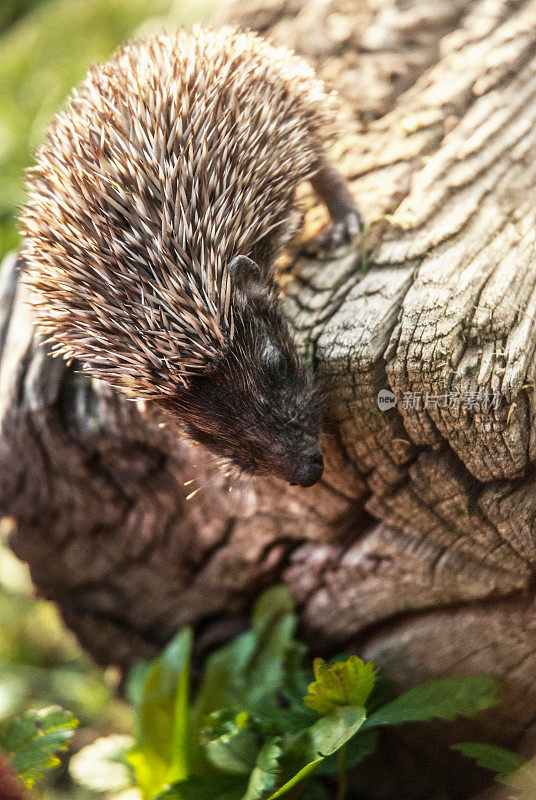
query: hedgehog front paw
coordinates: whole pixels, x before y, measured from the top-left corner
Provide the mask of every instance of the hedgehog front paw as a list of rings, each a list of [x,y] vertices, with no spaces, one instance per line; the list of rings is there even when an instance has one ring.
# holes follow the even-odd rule
[[[329,254],[341,247],[350,243],[363,229],[363,219],[361,214],[358,209],[354,207],[346,212],[338,218],[334,219],[323,228],[316,238],[313,244],[314,251],[320,254]]]

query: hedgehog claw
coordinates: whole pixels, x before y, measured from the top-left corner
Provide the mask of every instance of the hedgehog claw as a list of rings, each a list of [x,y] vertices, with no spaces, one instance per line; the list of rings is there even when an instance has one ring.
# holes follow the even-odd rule
[[[328,223],[320,232],[313,243],[313,251],[318,255],[329,255],[339,248],[349,244],[363,229],[363,219],[358,209],[354,207],[341,218]]]

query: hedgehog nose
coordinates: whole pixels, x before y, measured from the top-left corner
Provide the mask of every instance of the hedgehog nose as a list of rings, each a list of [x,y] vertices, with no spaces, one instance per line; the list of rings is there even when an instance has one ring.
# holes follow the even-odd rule
[[[322,456],[320,452],[316,452],[305,460],[296,471],[294,477],[294,484],[297,484],[303,487],[309,487],[315,484],[321,478],[324,468],[324,464]]]

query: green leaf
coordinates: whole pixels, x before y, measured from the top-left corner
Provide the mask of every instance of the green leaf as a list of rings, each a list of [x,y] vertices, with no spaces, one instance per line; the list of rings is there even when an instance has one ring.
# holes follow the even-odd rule
[[[321,715],[327,715],[339,706],[349,706],[364,707],[369,696],[374,686],[376,676],[373,663],[365,664],[358,656],[352,655],[344,662],[336,662],[329,666],[320,658],[315,659],[313,666],[316,680],[308,686],[309,694],[303,699],[306,705]]]
[[[265,695],[262,702],[249,703],[249,711],[257,726],[268,736],[297,732],[308,727],[315,722],[317,718],[316,713],[309,709],[304,704],[303,699],[310,681],[310,668],[306,671],[303,666],[304,658],[307,649],[302,643],[295,641],[289,642],[284,655],[283,670],[281,676],[281,682],[276,691],[271,690],[271,694]]]
[[[350,739],[346,745],[345,756],[346,769],[351,770],[375,752],[379,736],[378,730],[361,730],[359,734]],[[319,774],[326,775],[336,776],[339,771],[336,755],[332,755],[324,760],[324,762],[319,769]]]
[[[326,758],[334,754],[354,736],[362,725],[365,719],[365,712],[364,708],[346,707],[337,707],[328,715],[321,718],[295,739],[292,745],[290,755],[294,755],[296,762],[307,762],[275,792],[267,800],[275,800],[285,794],[314,772]]]
[[[372,713],[395,698],[397,694],[396,685],[395,681],[388,677],[380,674],[376,676],[376,681],[373,689],[366,703],[367,716],[369,717]]]
[[[444,679],[430,682],[414,687],[401,696],[381,708],[369,717],[363,727],[368,728],[390,725],[397,725],[409,722],[428,721],[434,718],[453,720],[458,716],[473,717],[481,711],[497,704],[499,700],[500,686],[494,678],[488,675],[475,675],[466,677]]]
[[[245,680],[246,694],[244,698],[245,708],[249,710],[257,705],[263,707],[268,697],[281,687],[284,679],[286,658],[289,650],[294,646],[294,636],[297,625],[297,618],[294,612],[294,605],[291,594],[286,587],[276,586],[263,593],[256,604],[252,617],[253,629],[256,644],[246,665]]]
[[[287,650],[285,662],[285,670],[283,676],[282,690],[292,709],[308,716],[314,721],[310,712],[304,709],[303,699],[307,691],[310,680],[310,666],[306,670],[303,665],[307,654],[307,647],[300,642],[293,641]]]
[[[44,777],[44,772],[58,765],[60,761],[56,754],[67,750],[78,723],[71,713],[55,706],[41,710],[28,712],[23,718],[12,721],[0,741],[0,746],[9,757],[16,772],[28,788],[32,787],[36,781]]]
[[[126,696],[131,705],[135,708],[139,706],[142,701],[145,681],[152,665],[152,661],[143,660],[136,663],[130,671],[126,688]]]
[[[296,733],[308,727],[318,719],[317,715],[307,709],[303,705],[303,695],[302,697],[302,709],[298,710],[285,708],[275,703],[273,704],[267,703],[265,708],[255,708],[252,713],[252,718],[262,733],[268,736],[273,736],[288,733]]]
[[[334,753],[352,737],[362,725],[366,717],[364,708],[349,707],[338,707],[328,715],[318,720],[307,730],[311,743],[311,747],[316,756],[326,757]]]
[[[134,768],[139,786],[144,797],[150,800],[168,784],[188,777],[190,760],[189,697],[189,685],[190,663],[193,635],[191,629],[184,629],[172,641],[159,658],[152,663],[140,681],[140,672],[135,674],[134,685],[131,684],[131,695],[138,693],[137,720],[137,737],[135,746],[127,753],[127,761]]]
[[[291,595],[285,587],[274,587],[263,594],[257,603],[253,615],[253,629],[238,637],[228,645],[212,654],[207,661],[203,682],[192,712],[199,730],[202,726],[204,717],[214,711],[224,709],[239,712],[245,710],[251,713],[255,708],[264,709],[267,703],[273,700],[284,679],[286,656],[295,643],[293,638],[297,622]]]
[[[291,594],[287,587],[283,585],[279,585],[270,588],[261,594],[257,601],[252,615],[254,628],[265,624],[265,619],[272,619],[281,616],[294,614],[295,610],[294,602]]]
[[[218,769],[224,772],[249,775],[255,766],[259,750],[258,737],[249,724],[249,716],[245,714],[235,715],[231,712],[215,712],[207,718],[207,727],[201,731],[201,740],[205,747],[205,752],[210,763]]]
[[[247,787],[247,779],[233,776],[226,776],[215,775],[202,777],[191,777],[183,781],[175,783],[169,788],[157,795],[154,800],[241,800]]]
[[[242,800],[261,800],[270,792],[274,790],[280,771],[279,761],[282,753],[281,738],[275,738],[266,742],[260,751],[254,768],[251,774],[247,789],[245,794]]]
[[[288,792],[296,786],[307,777],[311,775],[318,767],[322,762],[324,758],[320,757],[309,763],[302,768],[288,781],[284,785],[271,795],[269,796],[268,800],[275,800]]]
[[[238,637],[227,645],[211,654],[207,660],[202,684],[194,705],[194,714],[200,727],[204,718],[214,711],[225,709],[232,710],[237,713],[244,708],[244,697],[247,693],[245,685],[245,677],[248,663],[257,645],[256,636],[252,630]]]
[[[495,778],[498,782],[509,784],[508,778],[525,764],[525,760],[518,755],[506,749],[496,746],[482,743],[466,742],[456,744],[451,745],[451,749],[459,752],[465,756],[476,760],[478,766],[482,767],[496,773]]]

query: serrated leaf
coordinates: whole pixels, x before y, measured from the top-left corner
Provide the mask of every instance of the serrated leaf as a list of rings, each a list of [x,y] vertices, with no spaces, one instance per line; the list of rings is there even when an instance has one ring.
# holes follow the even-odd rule
[[[183,781],[176,783],[156,796],[153,800],[241,800],[247,787],[247,779],[233,776],[222,776],[214,775],[202,777],[191,777]]]
[[[353,655],[343,662],[336,662],[331,665],[326,664],[323,659],[318,658],[314,660],[313,667],[316,680],[308,686],[308,695],[303,699],[306,706],[322,715],[327,715],[340,706],[352,706],[363,708],[374,686],[376,676],[373,663],[366,664],[357,656]]]
[[[382,707],[367,719],[364,728],[368,728],[412,722],[428,721],[435,718],[453,720],[458,716],[473,717],[481,711],[497,704],[499,700],[500,686],[494,678],[488,675],[475,675],[466,677],[450,678],[430,682],[414,687],[396,699]]]
[[[15,771],[28,788],[32,787],[36,781],[44,778],[44,772],[58,765],[60,761],[56,754],[67,750],[79,721],[69,712],[55,706],[37,711],[28,712],[23,718],[15,720],[10,724],[0,741],[0,746],[9,757]]]
[[[465,756],[476,760],[478,766],[482,767],[496,773],[495,779],[502,783],[509,783],[508,778],[525,764],[525,760],[518,755],[506,749],[496,746],[482,743],[468,742],[464,742],[451,745],[451,749],[459,752]]]
[[[279,761],[282,754],[281,738],[275,738],[266,742],[259,752],[255,766],[251,774],[246,792],[242,800],[262,800],[268,793],[273,791],[276,785],[280,770]]]

